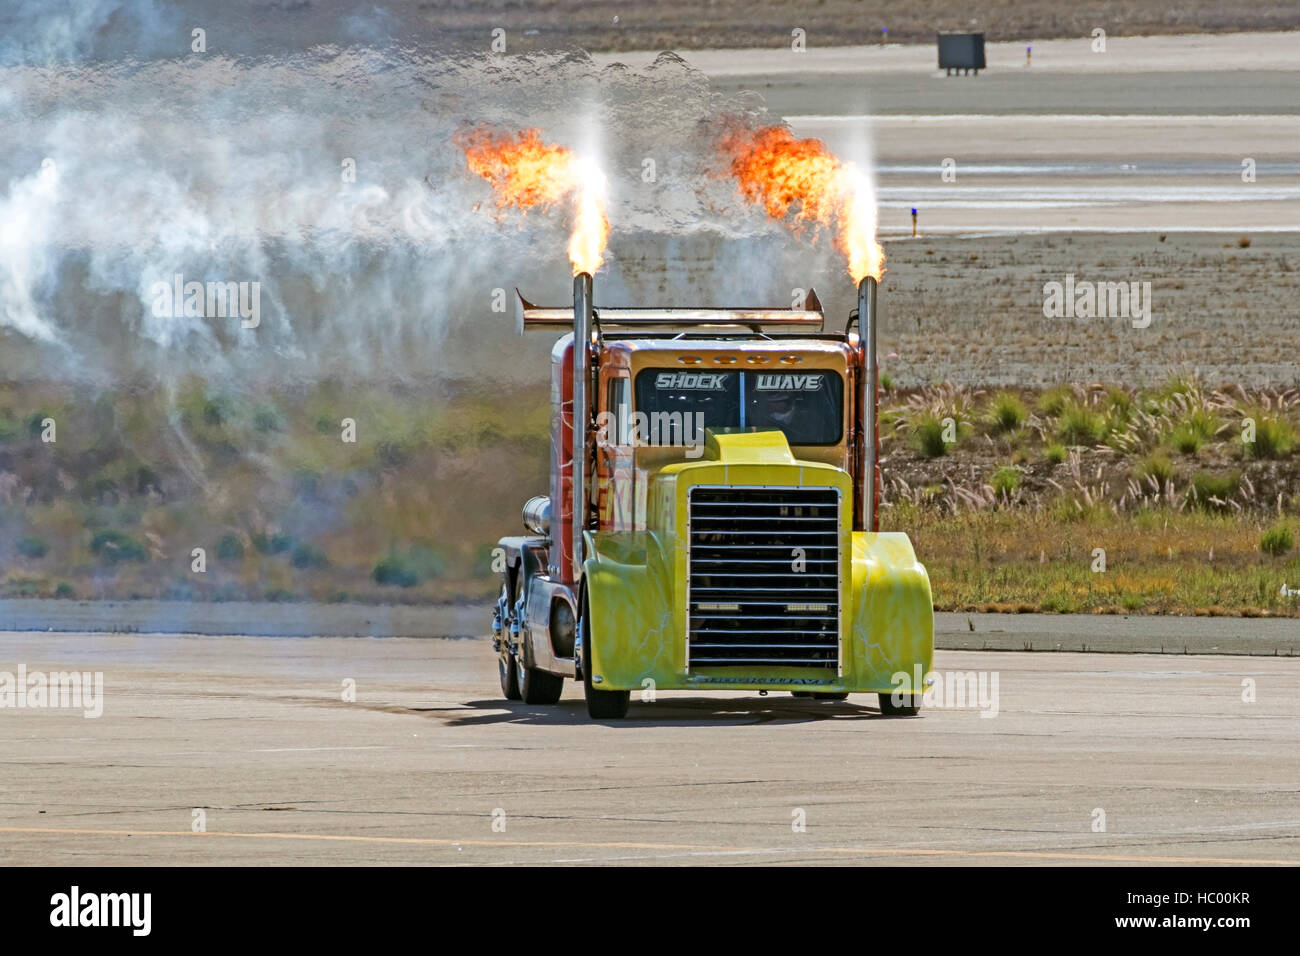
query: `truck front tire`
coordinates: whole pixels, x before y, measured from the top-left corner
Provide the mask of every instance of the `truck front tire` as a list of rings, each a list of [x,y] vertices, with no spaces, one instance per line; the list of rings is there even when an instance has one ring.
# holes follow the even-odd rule
[[[630,691],[609,691],[596,688],[592,682],[590,626],[589,621],[590,617],[588,605],[584,594],[580,621],[581,659],[581,668],[588,713],[590,718],[598,720],[612,720],[626,717],[630,702]]]
[[[893,717],[916,716],[919,712],[921,705],[921,695],[917,694],[909,695],[902,695],[902,705],[896,705],[893,700],[893,694],[878,694],[879,705],[882,716]]]

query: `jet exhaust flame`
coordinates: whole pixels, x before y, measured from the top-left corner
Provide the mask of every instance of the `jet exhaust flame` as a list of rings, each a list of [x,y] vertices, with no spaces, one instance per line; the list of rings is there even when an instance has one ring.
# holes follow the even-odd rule
[[[785,126],[770,126],[755,130],[741,129],[728,132],[721,140],[721,149],[731,172],[746,199],[762,205],[770,219],[789,223],[798,234],[809,228],[835,228],[835,247],[847,257],[848,271],[856,284],[869,275],[879,281],[884,271],[884,251],[876,239],[877,212],[873,185],[869,176],[853,164],[840,161],[819,139],[796,139]]]
[[[496,194],[498,211],[513,207],[525,212],[534,208],[548,210],[563,199],[570,204],[571,231],[568,252],[574,275],[595,273],[601,266],[610,228],[605,209],[606,179],[597,166],[564,146],[544,143],[538,129],[525,129],[515,134],[482,128],[476,128],[458,133],[454,141],[464,152],[468,168],[491,184]]]

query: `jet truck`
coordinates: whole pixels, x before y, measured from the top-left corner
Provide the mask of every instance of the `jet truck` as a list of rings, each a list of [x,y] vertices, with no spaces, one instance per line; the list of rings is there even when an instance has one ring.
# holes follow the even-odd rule
[[[504,568],[491,628],[504,696],[539,706],[558,703],[567,678],[582,682],[589,716],[603,721],[626,717],[633,692],[646,702],[662,691],[787,692],[818,701],[844,700],[851,693],[876,694],[883,716],[916,715],[933,655],[933,605],[928,577],[905,533],[879,531],[878,406],[876,280],[864,278],[844,331],[828,331],[815,291],[796,308],[595,308],[590,274],[575,276],[573,307],[538,307],[516,294],[519,329],[562,331],[551,353],[550,489],[524,504],[524,534],[499,541]]]

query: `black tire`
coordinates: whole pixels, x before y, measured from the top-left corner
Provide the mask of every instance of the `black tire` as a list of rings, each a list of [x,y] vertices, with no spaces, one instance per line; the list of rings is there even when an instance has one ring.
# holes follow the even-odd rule
[[[903,704],[899,705],[894,704],[892,694],[879,694],[878,699],[882,716],[894,717],[917,716],[921,706],[921,695],[902,695]]]
[[[849,692],[811,692],[812,699],[826,701],[845,701],[849,696]]]
[[[796,698],[810,698],[813,696],[812,692],[804,691],[792,691],[791,695]]]
[[[589,613],[586,600],[584,595],[580,625],[582,652],[581,668],[583,677],[584,691],[589,717],[596,720],[612,720],[625,718],[628,712],[630,701],[630,691],[606,691],[594,687],[591,679]]]
[[[524,702],[531,705],[552,705],[558,702],[563,692],[564,678],[535,668],[527,668],[520,661],[517,665],[521,697]]]
[[[513,656],[506,649],[499,656],[499,674],[502,692],[507,700],[517,701],[522,698],[519,681],[519,670]]]

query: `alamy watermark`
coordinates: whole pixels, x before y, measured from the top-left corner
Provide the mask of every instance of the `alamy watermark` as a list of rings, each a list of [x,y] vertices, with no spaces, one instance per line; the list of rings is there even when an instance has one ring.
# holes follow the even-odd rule
[[[890,682],[895,688],[891,695],[894,706],[907,705],[906,697],[916,696],[912,688],[924,688],[920,703],[924,708],[954,709],[979,709],[981,718],[997,717],[1000,707],[999,687],[1000,677],[997,671],[940,672],[931,671],[922,676],[921,664],[915,664],[912,675],[902,671],[894,673]]]
[[[1146,329],[1151,323],[1151,281],[1118,282],[1081,280],[1076,281],[1075,274],[1066,274],[1063,282],[1049,281],[1043,285],[1043,316],[1050,318],[1129,318],[1134,329]]]
[[[28,671],[25,664],[20,664],[17,673],[0,670],[0,709],[82,709],[84,718],[99,718],[103,712],[103,692],[104,676],[102,672],[56,672]]]
[[[183,273],[175,273],[171,282],[159,281],[152,284],[150,288],[153,315],[162,318],[240,318],[242,329],[256,329],[260,324],[260,281],[185,281]]]
[[[620,445],[684,446],[687,459],[697,459],[703,455],[705,427],[703,412],[657,411],[647,413],[639,411],[633,412],[625,405],[619,405],[617,412],[600,412],[596,420],[599,442]]]
[[[147,892],[100,893],[83,892],[79,886],[73,885],[68,893],[57,893],[50,897],[51,912],[49,920],[52,927],[109,927],[130,928],[134,937],[150,936],[152,894]]]

